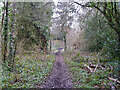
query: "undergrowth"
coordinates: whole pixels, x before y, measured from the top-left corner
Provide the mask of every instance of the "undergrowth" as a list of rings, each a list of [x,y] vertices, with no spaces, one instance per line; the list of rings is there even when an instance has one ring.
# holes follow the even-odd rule
[[[117,61],[109,62],[100,63],[100,65],[104,65],[105,67],[103,69],[97,68],[98,69],[94,72],[92,73],[91,74],[88,70],[84,65],[85,64],[89,66],[89,62],[92,62],[92,64],[97,65],[98,61],[97,58],[87,58],[80,55],[80,53],[76,54],[74,57],[70,57],[73,55],[69,55],[69,59],[68,56],[67,54],[67,56],[65,55],[66,64],[68,65],[70,73],[71,73],[73,77],[73,81],[72,79],[74,85],[72,86],[75,88],[111,88],[111,86],[114,86],[116,88],[120,88],[120,84],[109,79],[108,80],[108,75],[109,77],[118,78],[118,75],[116,74],[119,74],[117,68],[119,67],[118,63],[115,62]],[[110,65],[113,69],[112,71],[110,67]]]
[[[36,54],[32,54],[28,55],[29,54],[25,55],[27,54],[20,56],[20,55],[15,58],[15,64],[16,62],[15,70],[16,71],[12,72],[8,69],[9,68],[3,67],[2,78],[2,88],[35,88],[43,84],[48,74],[49,73],[51,72],[53,63],[54,61],[54,55],[41,55],[40,57],[36,58]]]

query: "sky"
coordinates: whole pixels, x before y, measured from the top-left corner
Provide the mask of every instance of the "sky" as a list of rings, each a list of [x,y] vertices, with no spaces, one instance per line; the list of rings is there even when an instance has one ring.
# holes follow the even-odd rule
[[[57,6],[58,1],[62,1],[60,0],[53,0],[54,4]],[[75,23],[77,22],[73,22],[72,27],[76,27],[79,26]],[[4,5],[2,4],[4,3],[0,2],[0,8]],[[56,17],[60,15],[56,15],[54,12],[53,17]],[[65,1],[67,0],[63,0]],[[76,1],[77,1],[78,0],[76,0]]]
[[[2,4],[4,3],[0,2],[0,7],[4,5]]]
[[[54,3],[57,7],[57,4],[59,0],[53,0]]]

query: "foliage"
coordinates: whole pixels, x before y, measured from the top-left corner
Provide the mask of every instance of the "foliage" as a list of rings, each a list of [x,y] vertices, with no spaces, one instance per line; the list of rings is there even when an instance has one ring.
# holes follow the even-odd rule
[[[20,55],[18,56],[16,56],[16,70],[15,72],[11,72],[7,69],[9,68],[4,67],[3,69],[2,80],[2,88],[35,88],[44,83],[45,79],[52,69],[53,64],[52,64],[54,60],[54,56],[52,55],[48,57],[47,55],[43,55],[43,56],[41,54],[41,58],[42,57],[46,57],[45,60],[42,60],[42,58],[36,59],[36,53],[33,53],[30,55],[25,54],[25,55],[21,57]]]
[[[8,25],[9,34],[8,32],[9,37],[8,35],[9,41],[8,39],[9,43],[9,46],[8,44],[9,48],[9,53],[8,58],[9,62],[8,60],[9,63],[9,66],[12,72],[14,70],[15,62],[14,64],[14,59],[16,52],[16,44],[17,40],[16,42],[15,31],[16,33],[15,26],[16,28],[15,19],[15,11],[16,13],[15,7],[15,3],[14,2],[10,4],[12,6],[10,7],[9,8],[9,20],[10,18]],[[13,38],[13,36],[14,36],[14,37]]]
[[[88,2],[83,4],[76,2],[75,3],[83,7],[95,8],[100,13],[105,17],[103,18],[107,18],[106,19],[107,24],[111,27],[109,29],[109,27],[105,30],[108,30],[108,32],[106,32],[107,39],[107,41],[112,40],[112,42],[108,42],[111,43],[106,45],[106,41],[104,44],[105,46],[110,48],[107,52],[108,52],[107,54],[110,59],[111,57],[109,56],[112,55],[113,55],[113,56],[112,58],[119,57],[118,55],[120,54],[120,17],[119,19],[120,14],[119,11],[120,13],[119,5],[120,3],[118,2],[114,2],[110,1],[112,2]],[[113,43],[112,44],[115,42],[116,42],[116,38],[114,42],[114,38],[113,40],[111,38],[116,36],[117,37],[117,40],[118,44],[116,43],[118,45],[118,46],[117,47],[113,45],[115,47],[115,49],[111,49],[111,47],[112,45],[109,44]],[[104,43],[99,41],[101,40],[97,41],[99,40],[94,40],[93,43],[96,43],[96,41],[100,43],[101,44],[102,44]],[[101,46],[102,45],[98,45],[97,43],[97,45],[99,48],[100,50]],[[117,33],[113,35],[116,35],[114,36],[112,36],[112,33],[114,33],[114,32]],[[94,48],[95,47],[96,49],[96,45],[91,48]],[[96,26],[95,25],[99,23],[96,23],[93,25]],[[107,25],[101,27],[101,28],[106,26]],[[95,22],[95,20],[93,20],[94,22]],[[99,51],[98,48],[97,51]],[[114,56],[114,55],[116,54],[116,56]],[[107,34],[108,33],[109,31],[109,34]],[[110,38],[108,38],[109,37],[110,35]],[[97,28],[93,28],[95,29]],[[111,34],[111,30],[112,32]],[[93,38],[95,38],[94,36]],[[98,22],[98,19],[97,21]],[[100,24],[99,25],[100,27]]]
[[[59,15],[55,17],[54,17],[52,21],[54,23],[53,26],[53,30],[58,33],[55,33],[56,37],[55,35],[54,40],[60,40],[64,41],[64,48],[66,52],[67,46],[66,35],[68,31],[68,28],[69,30],[71,25],[72,25],[73,16],[71,15],[70,15],[72,11],[71,10],[73,7],[72,3],[68,2],[58,2],[57,8],[56,6],[55,9],[55,14]]]
[[[52,9],[52,3],[48,2],[20,2],[14,3],[10,2],[8,3],[2,2],[5,3],[3,8],[0,7],[0,11],[4,12],[2,19],[3,25],[1,23],[2,43],[2,55],[4,58],[4,65],[0,69],[2,76],[0,76],[2,88],[35,88],[41,86],[45,81],[52,69],[55,56],[53,54],[47,55],[43,52],[47,52],[49,42],[51,44],[50,38],[62,40],[64,41],[65,50],[67,49],[67,45],[68,41],[66,41],[67,32],[69,32],[71,27],[73,26],[73,19],[76,21],[81,20],[82,28],[84,32],[85,38],[90,52],[97,52],[94,57],[89,56],[83,55],[79,52],[75,55],[76,51],[65,52],[60,55],[65,55],[66,62],[72,75],[73,75],[73,79],[74,87],[81,88],[110,88],[112,84],[118,89],[120,86],[117,82],[109,79],[108,76],[120,80],[120,60],[119,62],[120,56],[120,12],[119,14],[120,9],[118,7],[119,3],[113,2],[115,3],[110,3],[106,2],[102,3],[100,2],[96,3],[92,2],[82,3],[86,5],[76,4],[86,7],[95,7],[98,11],[90,8],[90,16],[86,12],[84,17],[82,17],[83,14],[79,15],[82,16],[78,18],[79,14],[74,12],[75,8],[74,4],[70,2],[59,2],[55,10],[56,17],[52,19],[53,10]],[[99,64],[102,68],[97,67],[97,68],[93,67],[95,72],[90,72],[89,68],[85,67],[85,65],[90,65],[90,63],[97,65]],[[50,32],[51,20],[53,20],[52,24],[55,30],[61,33],[55,37],[53,32]],[[77,30],[73,32],[77,36],[79,31]],[[56,44],[54,48],[60,47],[60,44]],[[87,19],[86,16],[89,16]],[[76,44],[73,45],[76,47]],[[77,22],[74,23],[75,25]]]
[[[8,4],[10,3],[6,2],[6,6],[4,7],[5,9],[5,16],[3,28],[3,32],[1,33],[3,33],[2,37],[3,35],[2,39],[3,37],[3,47],[2,56],[3,54],[2,59],[4,63],[5,63],[7,59],[7,50],[8,36]]]
[[[102,70],[99,68],[97,68],[96,72],[92,73],[90,73],[86,70],[88,69],[85,69],[84,64],[90,65],[89,64],[90,61],[95,64],[97,64],[97,58],[96,60],[93,58],[89,58],[89,62],[88,63],[88,58],[82,57],[85,59],[81,59],[77,60],[75,58],[71,60],[66,57],[66,62],[68,66],[71,73],[72,73],[73,77],[74,88],[111,88],[111,84],[112,84],[117,88],[119,88],[120,86],[115,82],[108,79],[108,76],[116,78],[118,78],[119,70],[116,71],[115,68],[120,66],[119,65],[119,64],[113,61],[112,62],[108,62],[100,63],[100,65],[104,64],[105,65],[105,69],[103,70]],[[114,68],[112,72],[110,66],[112,66]],[[77,57],[78,56],[74,56],[78,58],[80,55]]]
[[[93,14],[93,16],[87,20],[86,21],[87,25],[87,29],[86,27],[84,34],[85,32],[85,36],[86,42],[89,48],[89,51],[96,52],[96,51],[99,52],[101,51],[102,52],[101,56],[102,55],[106,56],[106,58],[112,58],[119,57],[119,43],[117,37],[118,39],[116,32],[106,23],[106,19],[100,14],[97,13]]]
[[[40,46],[40,48],[42,51],[44,47],[47,48],[47,44],[49,39],[49,31],[50,23],[52,12],[51,7],[51,3],[42,3],[44,2],[38,3],[30,3],[32,2],[28,3],[29,2],[25,3],[17,3],[17,10],[18,12],[16,16],[17,22],[18,36],[18,40],[19,42],[22,41],[24,49],[29,49],[29,47],[33,47],[30,45],[36,45]]]
[[[2,33],[1,37],[2,41],[1,45],[2,47],[2,57],[3,61],[7,67],[9,67],[10,70],[13,71],[15,64],[15,63],[14,59],[17,51],[20,51],[16,49],[18,48],[16,47],[20,46],[19,44],[21,41],[23,45],[21,45],[23,49],[24,48],[26,50],[33,48],[35,45],[39,46],[39,50],[46,52],[47,52],[47,48],[49,37],[49,31],[50,23],[52,12],[51,3],[23,3],[25,2],[21,3],[17,2],[18,3],[13,2],[9,2],[5,1],[7,2],[2,2],[4,3],[4,7],[2,9],[3,13],[4,12],[2,16],[2,21],[3,25],[1,23],[1,29]],[[43,17],[39,16],[42,15],[43,15]],[[45,18],[46,17],[48,18]],[[3,30],[2,28],[3,27]]]

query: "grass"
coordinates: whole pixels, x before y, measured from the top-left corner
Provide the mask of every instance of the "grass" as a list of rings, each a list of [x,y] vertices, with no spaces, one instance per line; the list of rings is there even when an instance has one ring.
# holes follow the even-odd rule
[[[51,72],[53,63],[54,61],[54,55],[47,55],[41,54],[38,56],[36,56],[36,53],[32,53],[30,54],[18,55],[15,59],[16,64],[15,68],[15,72],[11,72],[7,69],[9,68],[3,68],[2,79],[2,88],[35,88],[43,84],[48,74],[49,73]]]

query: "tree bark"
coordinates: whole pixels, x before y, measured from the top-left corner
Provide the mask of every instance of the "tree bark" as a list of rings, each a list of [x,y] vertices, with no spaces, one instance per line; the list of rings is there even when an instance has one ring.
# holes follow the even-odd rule
[[[64,46],[65,52],[67,48],[66,43],[66,35],[64,35]]]
[[[51,43],[51,31],[49,29],[49,33],[50,45],[50,53],[51,51],[52,46]]]
[[[3,28],[4,19],[5,9],[4,10],[2,16],[1,27],[1,32]],[[3,2],[4,6],[4,9],[5,7],[5,2]]]
[[[3,26],[4,22],[5,10],[5,2],[3,2],[4,6],[4,10],[2,15],[1,26],[1,61],[3,58],[3,47],[2,49],[3,45]]]
[[[13,56],[14,52],[13,53],[14,45],[15,43],[13,42],[15,42],[13,37],[15,30],[14,29],[15,25],[14,27],[15,19],[15,3],[13,1],[13,10],[11,12],[12,14],[11,19],[10,32],[10,36],[9,34],[10,39],[9,46],[9,56],[8,57],[9,61],[8,65],[9,64],[11,70],[13,71],[14,63],[13,59],[14,61],[13,57],[14,58]]]
[[[6,7],[5,8],[6,12],[4,13],[6,13],[4,25],[4,30],[3,32],[4,36],[3,40],[4,39],[3,43],[4,41],[3,50],[3,62],[5,63],[7,59],[7,47],[8,39],[7,41],[8,33],[8,2],[6,2]]]

